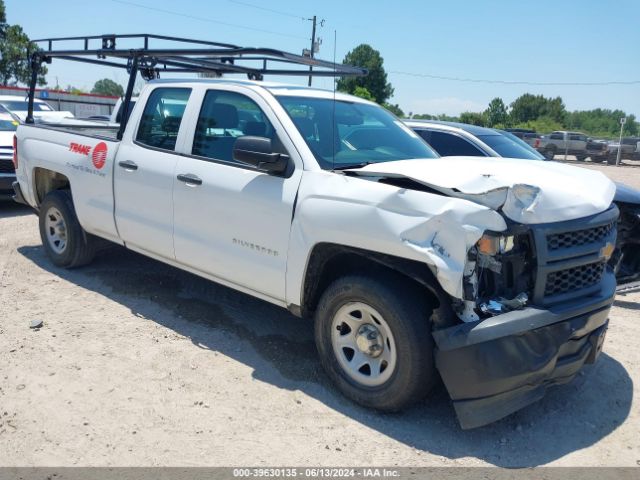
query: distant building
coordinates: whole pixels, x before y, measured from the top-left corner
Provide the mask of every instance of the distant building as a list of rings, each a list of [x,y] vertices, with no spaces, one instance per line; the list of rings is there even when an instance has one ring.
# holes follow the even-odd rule
[[[77,118],[84,118],[99,115],[110,115],[119,97],[86,93],[74,94],[64,91],[44,88],[42,89],[36,89],[36,97],[45,101],[51,105],[55,110],[72,112]],[[22,87],[0,86],[0,95],[14,95],[24,97],[28,95],[28,89]]]

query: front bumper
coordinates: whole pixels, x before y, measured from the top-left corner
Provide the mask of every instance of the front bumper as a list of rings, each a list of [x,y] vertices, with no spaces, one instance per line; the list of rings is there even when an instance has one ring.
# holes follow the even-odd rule
[[[600,293],[544,309],[531,307],[476,322],[466,323],[433,332],[436,348],[436,364],[452,400],[461,426],[465,429],[476,428],[498,420],[542,398],[548,386],[570,382],[584,364],[594,362],[601,349],[608,322],[608,314],[615,295],[616,282],[613,273],[609,271],[604,276]]]

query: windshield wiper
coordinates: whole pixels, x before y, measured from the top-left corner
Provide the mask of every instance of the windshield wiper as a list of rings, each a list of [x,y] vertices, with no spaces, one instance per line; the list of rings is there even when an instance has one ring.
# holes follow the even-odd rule
[[[357,163],[346,165],[338,166],[334,166],[332,170],[342,170],[353,169],[362,168],[372,164],[376,162],[360,162],[362,163]]]

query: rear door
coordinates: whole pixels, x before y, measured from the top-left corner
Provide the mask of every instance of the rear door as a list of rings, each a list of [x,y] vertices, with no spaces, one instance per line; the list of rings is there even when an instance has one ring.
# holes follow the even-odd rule
[[[130,248],[169,259],[175,259],[173,244],[173,218],[172,193],[174,185],[174,174],[178,157],[174,150],[179,140],[185,109],[191,92],[189,88],[160,87],[153,90],[149,95],[136,130],[131,139],[125,139],[119,149],[116,161],[114,179],[115,215],[119,235]]]
[[[201,90],[202,99],[201,106],[195,114],[198,118],[197,122],[190,122],[190,131],[185,141],[185,150],[178,161],[174,183],[174,241],[177,261],[191,268],[279,301],[285,299],[285,274],[291,224],[295,199],[302,173],[302,162],[291,142],[265,100],[250,89],[228,85]],[[290,171],[282,175],[270,175],[233,159],[232,150],[236,139],[244,134],[271,138],[275,151],[289,155],[291,159]],[[194,99],[193,106],[201,104]]]

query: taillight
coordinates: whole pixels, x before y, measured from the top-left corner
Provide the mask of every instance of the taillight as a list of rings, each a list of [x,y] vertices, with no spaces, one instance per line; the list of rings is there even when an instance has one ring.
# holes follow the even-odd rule
[[[18,136],[14,135],[13,140],[13,161],[14,169],[17,170],[18,168],[18,148],[17,137]]]
[[[538,148],[540,145],[540,139],[536,139],[535,141],[534,148]]]

